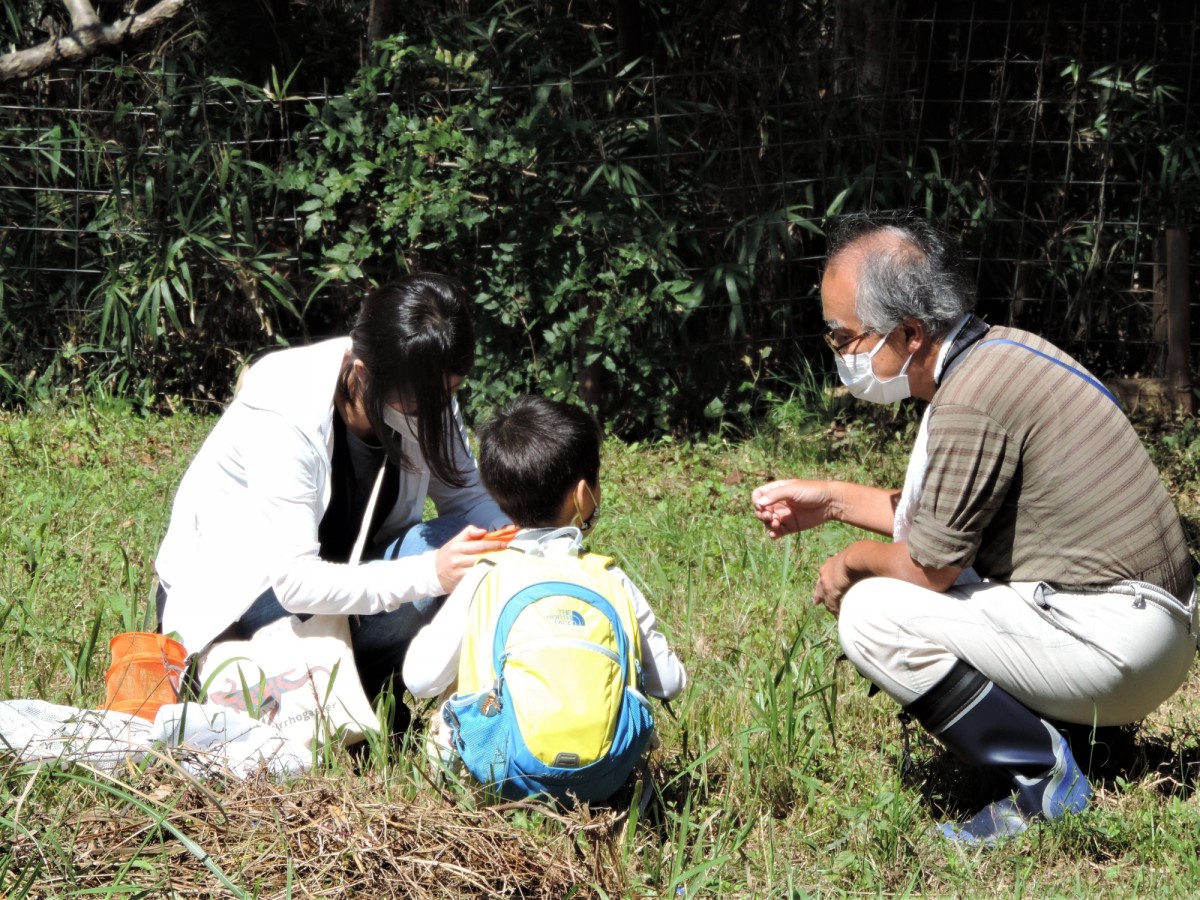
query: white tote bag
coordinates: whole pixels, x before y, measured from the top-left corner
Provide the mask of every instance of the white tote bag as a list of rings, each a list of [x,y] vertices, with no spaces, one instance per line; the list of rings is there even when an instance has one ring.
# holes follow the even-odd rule
[[[361,741],[367,732],[380,730],[379,720],[360,682],[354,658],[348,617],[344,615],[315,615],[304,621],[294,614],[261,627],[249,640],[220,642],[212,645],[202,657],[199,667],[200,686],[208,701],[243,710],[262,721],[270,722],[290,739],[300,741],[316,751],[333,740],[347,746]],[[379,470],[349,562],[352,566],[359,562],[387,462]]]
[[[379,731],[379,721],[360,683],[354,659],[347,616],[322,614],[303,621],[292,614],[260,628],[249,640],[214,643],[200,663],[200,685],[208,701],[243,711],[276,727],[289,739],[305,743],[310,749],[318,749],[333,741],[347,746],[362,740],[368,731]]]

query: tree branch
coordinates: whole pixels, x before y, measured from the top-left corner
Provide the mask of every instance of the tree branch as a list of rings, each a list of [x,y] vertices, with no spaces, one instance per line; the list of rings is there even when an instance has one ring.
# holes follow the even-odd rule
[[[92,28],[102,24],[89,0],[63,0],[64,5],[66,6],[71,18],[73,32]]]
[[[32,48],[16,51],[0,56],[0,82],[27,78],[59,66],[84,61],[102,50],[118,48],[158,28],[175,17],[191,4],[192,0],[161,0],[145,12],[120,19],[110,24],[102,24],[88,0],[63,0],[71,16],[72,30],[69,34],[45,42]]]

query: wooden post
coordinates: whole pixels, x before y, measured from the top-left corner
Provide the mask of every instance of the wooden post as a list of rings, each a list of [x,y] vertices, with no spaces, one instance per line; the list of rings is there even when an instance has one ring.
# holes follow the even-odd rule
[[[1152,349],[1148,352],[1146,362],[1148,374],[1160,379],[1165,376],[1167,350],[1169,343],[1168,286],[1167,242],[1165,232],[1154,242],[1154,263],[1152,281]]]
[[[617,0],[616,11],[618,47],[622,65],[628,64],[644,53],[642,29],[641,0]]]
[[[895,33],[897,16],[894,5],[881,0],[837,0],[835,7],[835,47],[839,65],[852,60],[855,69],[841,69],[835,82],[835,91],[839,96],[886,90],[897,79],[893,70],[889,79],[889,58],[894,52],[893,43],[899,38]],[[856,72],[857,82],[851,83],[848,77],[851,71]]]
[[[586,354],[591,350],[595,337],[595,319],[599,301],[593,297],[585,300],[583,305],[589,309],[589,315],[582,324],[577,335],[577,382],[579,398],[587,409],[603,424],[603,420],[601,412],[602,386],[604,371],[598,359],[590,364],[585,362]]]
[[[1169,227],[1164,234],[1166,273],[1166,310],[1167,330],[1166,379],[1174,394],[1176,411],[1191,415],[1194,409],[1190,363],[1190,346],[1189,235],[1187,229],[1180,227]]]
[[[368,7],[367,36],[368,46],[368,54],[372,45],[395,32],[397,17],[397,6],[394,0],[370,0]]]

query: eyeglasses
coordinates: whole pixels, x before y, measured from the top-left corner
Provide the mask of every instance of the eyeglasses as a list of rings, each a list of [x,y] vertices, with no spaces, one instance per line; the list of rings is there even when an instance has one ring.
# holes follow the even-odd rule
[[[832,333],[827,332],[822,335],[824,341],[834,352],[840,354],[844,349],[862,338],[871,334],[871,331],[863,331],[848,338],[840,342],[835,339]]]

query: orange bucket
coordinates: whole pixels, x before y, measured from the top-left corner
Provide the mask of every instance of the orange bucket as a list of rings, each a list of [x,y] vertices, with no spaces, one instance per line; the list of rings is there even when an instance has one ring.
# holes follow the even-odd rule
[[[182,644],[161,634],[141,632],[130,632],[117,635],[109,642],[113,661],[106,673],[106,709],[127,713],[152,721],[161,705],[177,702],[186,662],[187,652]]]

